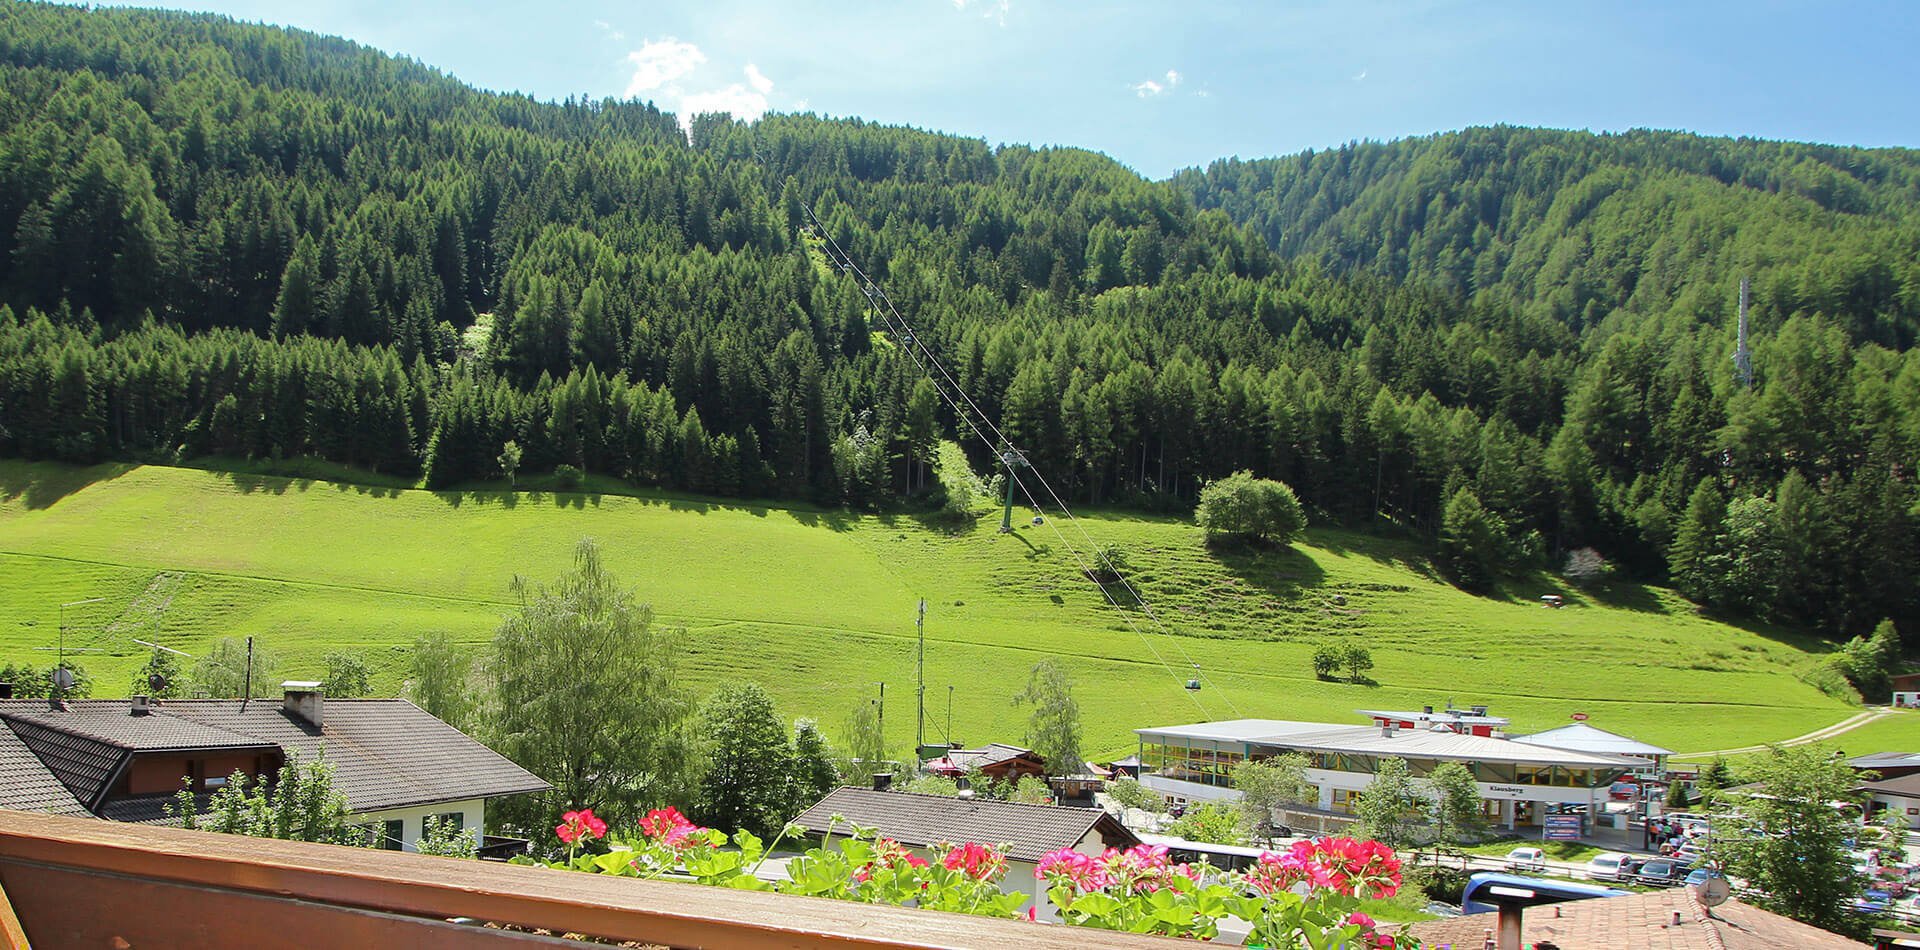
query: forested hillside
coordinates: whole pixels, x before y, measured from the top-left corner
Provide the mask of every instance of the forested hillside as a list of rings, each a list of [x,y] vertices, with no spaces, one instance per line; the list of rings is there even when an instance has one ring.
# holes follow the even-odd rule
[[[516,444],[522,473],[558,467],[715,494],[888,504],[925,490],[939,437],[968,437],[865,307],[859,288],[823,263],[802,208],[878,277],[971,394],[1075,501],[1178,508],[1207,480],[1244,468],[1290,482],[1321,517],[1379,529],[1491,539],[1473,553],[1495,571],[1553,563],[1580,547],[1727,608],[1843,634],[1916,612],[1915,448],[1920,446],[1920,368],[1908,348],[1920,310],[1915,156],[1652,134],[1613,138],[1500,130],[1248,164],[1149,183],[1102,156],[1069,149],[990,148],[978,140],[805,116],[679,121],[641,102],[535,101],[473,90],[428,68],[333,39],[205,17],[14,3],[0,10],[0,454],[71,461],[314,456],[442,486],[503,477]],[[1744,391],[1731,374],[1733,280],[1749,269],[1756,279],[1756,386]],[[990,446],[964,442],[983,468]]]

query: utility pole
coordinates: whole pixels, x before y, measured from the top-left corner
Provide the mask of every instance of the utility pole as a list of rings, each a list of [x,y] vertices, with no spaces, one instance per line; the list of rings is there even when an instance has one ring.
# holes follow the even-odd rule
[[[251,697],[251,680],[253,669],[254,647],[254,636],[248,635],[246,645],[246,663],[243,680],[243,693],[241,711],[245,711]]]
[[[917,690],[916,743],[916,762],[925,746],[924,719],[925,713],[924,702],[925,694],[924,665],[925,651],[924,624],[926,612],[926,602],[923,597],[918,603],[918,610],[916,622],[917,644],[916,678]]]
[[[950,684],[948,687],[948,694],[945,737],[947,742],[951,744],[952,706],[952,702],[954,690],[954,686]]]
[[[1015,480],[1014,471],[1015,467],[1030,467],[1030,463],[1025,459],[1023,455],[1009,445],[1003,444],[999,457],[1005,470],[1006,484],[1005,500],[1002,523],[999,529],[1000,533],[1009,533],[1013,530],[1011,524],[1011,513]]]

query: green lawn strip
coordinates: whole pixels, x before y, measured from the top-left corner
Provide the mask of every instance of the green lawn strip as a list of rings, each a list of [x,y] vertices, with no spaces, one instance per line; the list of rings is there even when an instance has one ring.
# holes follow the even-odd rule
[[[687,626],[688,678],[706,683],[709,671],[759,677],[795,713],[838,723],[851,702],[888,682],[889,732],[910,739],[911,664],[913,601],[928,599],[928,707],[944,713],[946,685],[955,686],[955,731],[1017,741],[1019,713],[1009,699],[1038,658],[1059,656],[1080,679],[1090,751],[1125,754],[1135,727],[1247,716],[1356,722],[1355,709],[1486,702],[1513,719],[1515,733],[1554,727],[1585,711],[1595,724],[1678,749],[1708,737],[1727,746],[1790,738],[1840,721],[1852,711],[1795,678],[1824,646],[1787,632],[1718,623],[1658,588],[1566,592],[1572,606],[1552,611],[1523,598],[1543,577],[1495,598],[1471,597],[1435,580],[1414,544],[1318,528],[1294,550],[1210,550],[1189,521],[1110,511],[997,533],[997,511],[965,531],[931,526],[910,515],[865,516],[804,506],[772,507],[654,494],[437,492],[167,467],[101,466],[89,469],[0,461],[0,576],[8,580],[0,649],[9,656],[46,642],[59,602],[104,595],[109,603],[70,611],[70,626],[99,630],[124,615],[163,571],[189,578],[158,618],[164,635],[191,646],[252,632],[303,673],[328,649],[344,646],[368,652],[381,690],[399,686],[405,645],[431,629],[480,645],[513,600],[507,584],[516,572],[541,579],[560,573],[580,536],[598,539],[613,566],[668,623]],[[1122,549],[1152,609],[1116,608],[1078,568],[1096,543]],[[1327,642],[1364,644],[1376,660],[1367,684],[1315,681],[1310,653]],[[1861,741],[1911,746],[1896,729],[1873,729]],[[130,672],[141,658],[131,651],[97,661]],[[1199,663],[1203,690],[1182,689]]]

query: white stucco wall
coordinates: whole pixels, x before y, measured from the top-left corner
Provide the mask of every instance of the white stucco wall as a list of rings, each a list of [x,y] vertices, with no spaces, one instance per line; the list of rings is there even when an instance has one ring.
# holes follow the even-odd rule
[[[1874,793],[1872,799],[1875,803],[1882,804],[1907,818],[1911,827],[1920,827],[1920,813],[1911,812],[1912,809],[1920,809],[1920,798],[1900,796],[1880,793]]]
[[[471,831],[477,843],[484,832],[484,798],[355,814],[351,820],[354,824],[379,823],[383,828],[386,821],[400,820],[403,824],[402,837],[402,850],[414,851],[416,842],[424,836],[424,821],[429,816],[457,812],[462,814],[462,830]]]

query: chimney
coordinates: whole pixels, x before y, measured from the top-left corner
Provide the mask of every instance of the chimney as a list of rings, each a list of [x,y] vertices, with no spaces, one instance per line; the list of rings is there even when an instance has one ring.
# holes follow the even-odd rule
[[[873,776],[873,790],[878,791],[889,791],[891,787],[894,777],[892,773],[875,773]]]
[[[283,711],[291,716],[304,720],[316,728],[323,727],[324,690],[318,681],[287,681],[282,683],[284,692]]]
[[[13,684],[9,682],[0,682],[0,699],[9,699],[13,698]]]
[[[1434,707],[1430,704],[1423,706],[1423,713],[1430,716],[1434,711]]]
[[[1396,734],[1397,728],[1396,724],[1390,720],[1382,724],[1381,735],[1384,737],[1392,737]]]
[[[131,698],[131,707],[130,714],[136,717],[149,715],[152,707],[152,701],[150,697],[142,695],[136,695]]]

